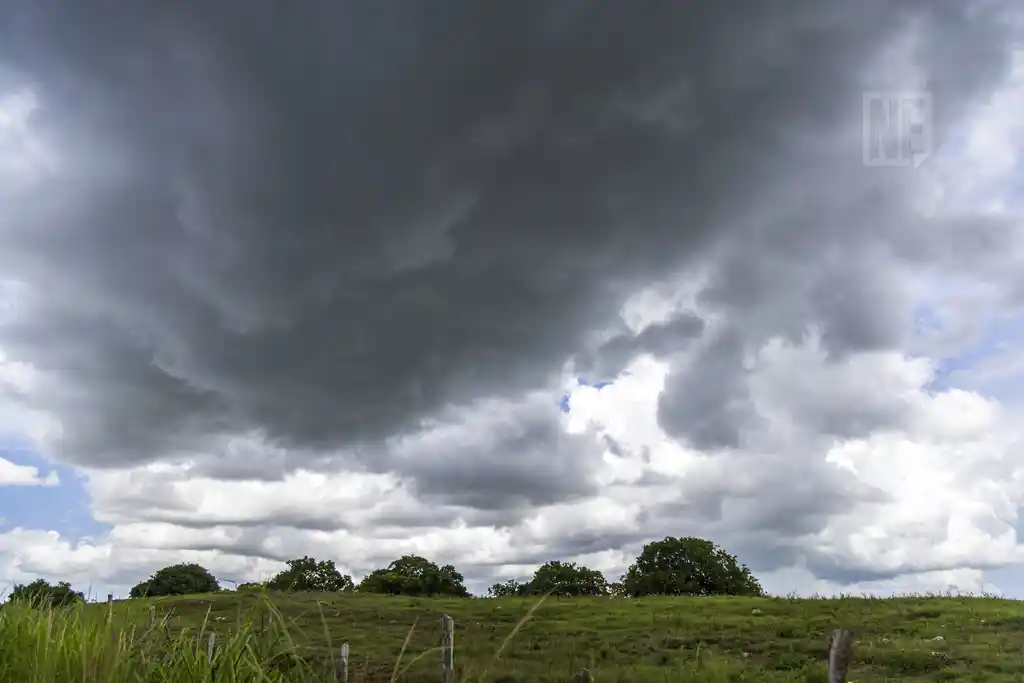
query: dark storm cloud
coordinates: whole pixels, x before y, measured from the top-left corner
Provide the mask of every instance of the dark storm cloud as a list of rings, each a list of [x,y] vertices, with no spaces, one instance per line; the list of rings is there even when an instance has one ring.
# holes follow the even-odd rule
[[[844,585],[866,582],[891,580],[904,575],[920,573],[946,571],[960,569],[972,569],[987,571],[1006,566],[1006,563],[998,563],[983,561],[967,564],[961,561],[939,561],[931,559],[913,558],[895,567],[882,567],[846,556],[837,557],[818,552],[811,551],[806,554],[807,568],[818,578]]]
[[[734,83],[735,93],[712,98],[710,87],[741,78],[743,60],[760,56],[757,43],[742,48],[726,34],[741,16],[780,39],[795,28],[791,19],[771,17],[762,4],[691,8],[677,3],[590,6],[551,24],[552,3],[411,5],[335,3],[207,3],[190,9],[133,5],[111,14],[80,3],[57,3],[23,11],[5,30],[3,60],[31,78],[45,105],[39,124],[75,151],[98,139],[124,166],[110,177],[61,177],[45,198],[26,198],[5,233],[4,269],[40,287],[48,273],[51,296],[70,296],[80,316],[107,316],[110,343],[96,343],[95,354],[115,357],[114,340],[138,329],[135,358],[119,356],[94,378],[20,345],[12,352],[84,385],[100,383],[106,400],[130,405],[137,375],[152,358],[168,383],[183,382],[241,409],[236,423],[261,425],[292,443],[321,444],[386,434],[446,402],[466,400],[482,389],[537,384],[554,364],[573,351],[583,329],[610,318],[617,298],[602,283],[635,279],[639,266],[653,271],[675,262],[709,228],[673,191],[711,188],[756,141],[766,144],[796,122],[778,109],[825,114],[853,82],[839,59],[869,49],[893,19],[866,11],[863,35],[833,40],[815,68],[844,77],[816,81],[821,90],[794,90],[807,62],[783,51],[755,84]],[[102,407],[64,415],[77,458],[153,458],[168,430],[157,418],[148,444],[119,438],[118,411]],[[721,126],[720,135],[673,136],[658,126],[657,110],[638,118],[610,105],[623,99],[655,101],[671,85],[695,90],[704,125]],[[749,101],[770,106],[763,116],[720,116]],[[698,216],[724,208],[725,192],[705,196]],[[92,184],[85,196],[62,197],[58,190],[74,181]],[[175,393],[147,387],[154,400]],[[88,436],[108,433],[109,444]]]
[[[666,380],[664,389],[659,399],[658,414],[659,423],[668,434],[686,439],[697,449],[737,448],[741,445],[742,430],[746,427],[755,427],[761,420],[745,386],[744,355],[748,350],[740,333],[734,328],[727,328],[720,333],[683,368],[677,368]]]
[[[865,68],[898,34],[915,27],[923,38],[917,51],[938,105],[937,141],[967,103],[985,93],[1007,64],[998,15],[957,0],[892,2],[695,2],[328,2],[214,1],[189,4],[53,2],[21,5],[9,22],[0,22],[0,63],[37,92],[43,107],[33,125],[61,154],[56,177],[0,206],[0,271],[35,287],[0,335],[5,353],[47,374],[27,399],[62,419],[66,457],[81,463],[111,465],[156,460],[170,453],[220,449],[223,435],[255,433],[290,455],[269,463],[245,462],[245,477],[277,478],[300,463],[328,468],[337,449],[372,469],[399,471],[422,495],[487,509],[552,502],[588,493],[594,452],[548,418],[526,409],[492,439],[475,439],[467,431],[406,447],[461,405],[550,386],[566,359],[612,325],[627,295],[684,267],[711,268],[703,300],[729,319],[721,330],[687,317],[610,343],[593,360],[595,370],[613,372],[640,351],[669,356],[703,334],[712,335],[691,364],[673,369],[658,409],[665,430],[702,448],[738,446],[745,426],[758,423],[744,381],[744,354],[775,334],[798,339],[813,322],[833,356],[899,343],[908,299],[889,292],[888,246],[903,229],[905,176],[861,167],[859,130]],[[772,530],[801,532],[810,507],[780,512]],[[900,242],[905,252],[928,234],[924,227]],[[204,471],[228,476],[229,459]]]
[[[887,502],[891,499],[882,491],[861,483],[849,474],[827,464],[817,464],[793,467],[776,461],[762,464],[773,468],[773,473],[761,486],[763,492],[773,491],[778,495],[738,496],[728,500],[730,521],[734,528],[750,532],[762,532],[767,538],[788,539],[808,536],[820,532],[828,523],[830,517],[850,512],[858,504]]]
[[[576,359],[576,369],[581,373],[598,381],[615,377],[639,354],[650,354],[656,357],[664,357],[683,350],[705,330],[705,324],[703,320],[691,314],[680,314],[663,323],[655,323],[646,327],[637,334],[627,331],[614,336],[600,345],[595,351],[580,353]]]
[[[452,504],[488,511],[517,508],[522,509],[569,500],[597,493],[591,477],[600,465],[602,453],[593,434],[567,434],[560,421],[561,416],[548,397],[539,397],[520,405],[494,401],[482,403],[471,424],[441,423],[410,439],[397,439],[383,456],[390,468],[412,478],[417,495],[427,502],[442,500]]]
[[[145,453],[148,460],[194,442],[204,434],[217,431],[232,422],[232,411],[222,397],[190,385],[187,381],[164,372],[151,361],[151,349],[129,330],[117,330],[108,317],[89,315],[77,310],[73,303],[55,302],[37,306],[34,295],[30,301],[23,301],[17,317],[3,329],[3,347],[13,357],[31,358],[35,367],[50,371],[40,378],[36,390],[45,396],[45,406],[75,428],[68,436],[69,455],[100,463],[109,462],[117,455],[106,450],[113,431],[119,448]],[[18,399],[31,404],[40,395],[23,393]],[[74,415],[104,416],[94,420],[77,420]]]

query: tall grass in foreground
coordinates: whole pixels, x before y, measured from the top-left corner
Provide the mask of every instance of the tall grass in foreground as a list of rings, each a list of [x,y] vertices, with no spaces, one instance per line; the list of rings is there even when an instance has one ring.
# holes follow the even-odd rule
[[[206,622],[197,630],[186,629],[170,634],[165,623],[158,623],[151,629],[120,625],[118,615],[80,605],[63,608],[34,607],[16,603],[4,605],[0,612],[0,683],[178,683],[202,681],[219,681],[225,683],[281,682],[308,683],[333,680],[332,661],[303,658],[281,615],[269,603],[265,606],[272,623],[268,633],[257,633],[252,626],[251,614],[242,615],[229,633],[220,631],[212,659],[208,659]]]
[[[303,632],[293,619],[286,618],[264,595],[230,623],[220,622],[212,659],[207,654],[210,614],[196,627],[171,631],[164,620],[149,628],[143,625],[148,602],[120,602],[111,613],[96,604],[57,608],[10,603],[0,606],[0,683],[195,683],[201,681],[224,683],[320,683],[336,681],[333,660],[326,652],[338,653],[341,643],[333,643],[322,611],[316,633]],[[499,635],[493,655],[468,660],[456,654],[457,679],[460,683],[527,682],[535,679],[508,671],[501,656],[544,601],[543,597],[520,618],[503,638]],[[407,649],[416,626],[415,622],[389,668],[350,673],[349,683],[435,682],[440,679],[440,669],[423,670],[424,658],[440,660],[440,647],[409,656]],[[687,663],[654,670],[633,669],[624,680],[653,680],[686,683],[723,683],[735,679],[735,669],[698,649]],[[536,680],[573,682],[571,672],[556,672],[552,661],[552,671]],[[329,644],[328,650],[308,646],[313,639]],[[602,680],[601,665],[593,661],[595,680]],[[411,669],[419,661],[421,669]]]

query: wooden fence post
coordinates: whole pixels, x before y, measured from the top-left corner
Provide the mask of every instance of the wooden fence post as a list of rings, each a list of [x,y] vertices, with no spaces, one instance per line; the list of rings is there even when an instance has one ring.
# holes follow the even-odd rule
[[[846,683],[848,670],[852,657],[853,631],[846,629],[839,629],[834,632],[829,654],[828,665],[828,683]]]
[[[148,628],[151,632],[155,626],[155,606],[150,606],[148,610]]]
[[[340,683],[347,683],[348,679],[348,670],[349,648],[348,642],[341,645],[339,656],[335,660],[335,679]]]
[[[455,679],[454,672],[454,620],[449,615],[443,614],[441,620],[443,634],[441,656],[442,654],[442,683],[454,683]]]

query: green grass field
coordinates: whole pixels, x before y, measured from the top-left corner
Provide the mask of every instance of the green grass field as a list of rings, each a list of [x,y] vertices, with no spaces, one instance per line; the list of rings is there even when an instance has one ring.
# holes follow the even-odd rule
[[[294,681],[331,680],[330,659],[344,641],[350,645],[350,682],[403,680],[412,682],[440,680],[440,617],[445,612],[455,619],[455,664],[457,680],[515,683],[569,681],[584,667],[596,682],[735,681],[825,681],[828,641],[834,628],[845,627],[857,631],[850,681],[1024,681],[1024,603],[994,598],[798,599],[707,598],[591,599],[501,600],[448,600],[356,595],[274,595],[269,605],[258,595],[231,594],[116,602],[109,624],[106,604],[50,613],[6,607],[0,612],[0,681],[15,683],[118,683],[132,681]],[[197,635],[216,632],[217,649],[212,665],[194,644]],[[150,604],[164,623],[147,630]]]

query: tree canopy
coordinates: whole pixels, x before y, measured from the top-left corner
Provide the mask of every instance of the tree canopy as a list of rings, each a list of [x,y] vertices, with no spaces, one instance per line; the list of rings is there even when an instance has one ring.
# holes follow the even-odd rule
[[[130,592],[131,598],[207,593],[220,591],[220,587],[214,576],[206,568],[194,563],[181,563],[160,569],[149,578],[133,587]]]
[[[513,579],[500,583],[495,583],[488,588],[488,595],[491,597],[510,597],[526,595],[528,590],[528,582],[524,583]]]
[[[360,582],[358,588],[360,592],[415,596],[427,596],[444,595],[468,597],[469,593],[464,584],[464,577],[451,565],[439,566],[423,557],[412,555],[406,555],[394,561],[387,568],[374,570]]]
[[[588,596],[637,597],[649,595],[765,595],[762,586],[745,565],[711,541],[694,537],[668,537],[647,544],[619,581],[609,582],[601,572],[573,562],[553,560],[538,567],[529,581],[509,580],[491,585],[487,594],[494,597],[549,595],[565,597]],[[332,560],[319,561],[309,556],[288,560],[286,568],[268,581],[241,583],[236,590],[261,590],[334,593],[347,591],[408,596],[469,596],[462,574],[451,564],[440,566],[418,555],[405,555],[368,574],[356,587],[351,576],[340,572]],[[206,568],[194,563],[180,563],[160,569],[130,590],[131,598],[210,593],[222,590],[217,580]],[[42,578],[25,585],[16,585],[9,596],[10,601],[30,601],[46,605],[61,606],[84,600],[83,593],[75,592],[66,581],[52,585]]]
[[[676,538],[668,537],[646,544],[635,562],[628,570],[622,580],[622,592],[633,597],[648,595],[741,595],[752,596],[763,595],[762,587],[746,566],[739,563],[737,558],[708,540],[691,537]]]
[[[10,602],[26,602],[35,607],[66,607],[84,601],[84,594],[73,590],[70,583],[61,581],[54,585],[49,584],[46,580],[40,578],[28,584],[14,586],[8,598]]]
[[[537,569],[528,585],[530,594],[548,594],[567,597],[576,596],[599,596],[608,594],[608,584],[603,574],[599,571],[582,566],[572,562],[565,563],[558,561],[550,561]]]
[[[550,561],[538,568],[530,581],[523,583],[513,580],[495,584],[487,590],[492,597],[500,597],[550,594],[556,596],[570,597],[575,596],[593,596],[608,595],[610,586],[601,572],[572,562]]]
[[[244,582],[237,585],[236,588],[237,591],[254,591],[263,590],[267,588],[267,584],[264,582]]]
[[[305,556],[287,562],[288,568],[279,573],[266,583],[266,588],[270,590],[283,591],[298,591],[334,592],[349,591],[353,589],[354,584],[351,576],[341,574],[333,560],[318,561],[311,557]]]

